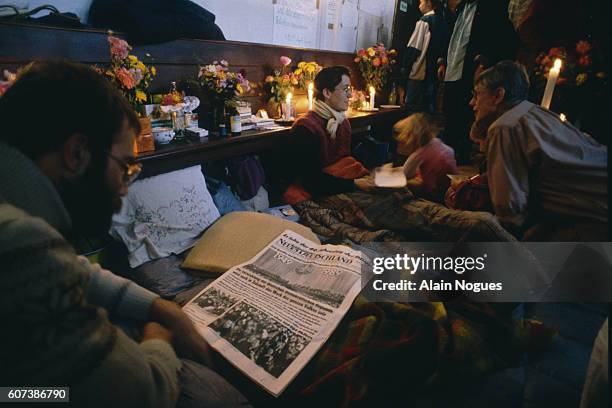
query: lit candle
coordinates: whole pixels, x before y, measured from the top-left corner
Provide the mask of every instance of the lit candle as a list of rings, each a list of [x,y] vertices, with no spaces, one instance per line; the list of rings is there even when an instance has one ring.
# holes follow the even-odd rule
[[[308,85],[308,108],[309,110],[313,110],[313,100],[314,90],[314,86],[312,82],[311,81]]]
[[[567,119],[565,114],[563,113],[562,113],[558,116],[560,116],[560,120],[563,122],[566,122]]]
[[[550,69],[547,82],[541,104],[542,107],[549,109],[552,98],[556,84],[562,65],[561,59],[556,59],[553,68]]]
[[[370,93],[370,108],[372,111],[375,107],[375,88],[372,86],[371,85],[369,89]]]

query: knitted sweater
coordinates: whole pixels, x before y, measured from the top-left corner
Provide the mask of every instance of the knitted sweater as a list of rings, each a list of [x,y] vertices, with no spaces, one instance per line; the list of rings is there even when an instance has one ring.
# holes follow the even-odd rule
[[[321,117],[313,111],[309,112],[295,122],[291,130],[292,153],[287,158],[288,162],[287,167],[291,169],[292,176],[300,180],[308,192],[316,196],[324,196],[351,191],[355,188],[353,181],[332,176],[323,172],[323,168],[330,165],[351,154],[351,128],[350,123],[347,119],[338,127],[335,139],[331,139],[326,129],[326,120]]]
[[[149,313],[149,308],[156,295],[79,257],[59,232],[69,230],[71,221],[54,186],[32,161],[13,148],[0,143],[0,319],[3,325],[0,341],[0,384],[20,386],[70,386],[70,401],[87,406],[174,406],[179,390],[177,373],[181,365],[171,346],[163,341],[152,340],[137,344],[109,322],[107,315],[144,321]]]

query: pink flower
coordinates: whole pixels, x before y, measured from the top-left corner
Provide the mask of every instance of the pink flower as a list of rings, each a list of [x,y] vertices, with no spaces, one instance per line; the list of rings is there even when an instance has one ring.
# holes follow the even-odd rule
[[[366,54],[366,50],[364,49],[360,49],[357,53],[357,55],[361,56],[365,56]]]
[[[143,75],[141,71],[137,69],[130,69],[129,71],[134,79],[134,83],[137,84],[143,79]]]
[[[130,71],[124,68],[119,68],[116,73],[116,76],[124,88],[128,89],[132,89],[136,86],[136,82]]]
[[[578,65],[583,66],[581,67],[586,67],[590,66],[592,62],[591,58],[587,55],[584,55],[580,57],[578,61]]]
[[[0,81],[0,96],[1,96],[11,87],[12,83],[13,82],[5,81]]]
[[[281,56],[280,59],[280,61],[283,66],[286,66],[290,65],[292,61],[291,58],[285,56]]]
[[[359,63],[361,59],[360,57],[356,57],[354,60],[355,63]]]
[[[587,54],[591,49],[591,44],[587,41],[581,40],[583,41],[579,41],[576,46],[576,51],[581,54]]]
[[[130,47],[127,42],[117,37],[109,36],[108,39],[111,49],[110,49],[112,57],[121,60],[127,58],[129,53]]]

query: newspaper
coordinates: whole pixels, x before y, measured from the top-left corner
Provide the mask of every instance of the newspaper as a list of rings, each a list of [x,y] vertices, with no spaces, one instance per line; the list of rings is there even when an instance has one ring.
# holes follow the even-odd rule
[[[370,262],[362,253],[343,246],[316,244],[287,229],[249,261],[230,269],[185,305],[184,310],[193,321],[197,329],[209,343],[235,366],[273,395],[278,396],[282,392],[327,340],[349,308],[361,289],[361,265]]]
[[[403,167],[397,167],[383,166],[375,169],[374,174],[374,182],[377,187],[394,188],[401,188],[407,186],[407,181],[405,176]]]

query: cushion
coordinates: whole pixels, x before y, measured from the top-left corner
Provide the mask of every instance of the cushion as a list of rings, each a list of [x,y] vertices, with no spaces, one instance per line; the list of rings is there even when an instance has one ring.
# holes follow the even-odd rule
[[[124,197],[122,211],[113,217],[111,234],[124,242],[129,252],[128,258],[132,268],[151,260],[182,252],[194,245],[201,232],[221,216],[207,189],[200,165],[184,169],[137,181],[130,187],[128,195]]]
[[[247,261],[258,253],[284,230],[290,230],[318,244],[321,242],[308,227],[267,214],[251,212],[232,212],[224,216],[208,229],[190,252],[182,266],[191,269],[218,273],[222,273],[234,266]]]

